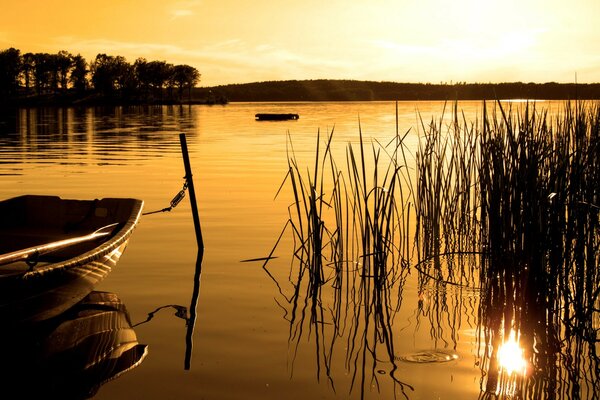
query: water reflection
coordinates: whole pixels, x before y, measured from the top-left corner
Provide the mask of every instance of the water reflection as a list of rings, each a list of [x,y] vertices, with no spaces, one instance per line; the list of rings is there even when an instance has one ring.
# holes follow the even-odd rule
[[[22,162],[43,164],[49,157],[59,159],[65,165],[84,165],[93,164],[130,165],[136,162],[136,158],[159,157],[166,152],[177,152],[177,147],[172,133],[181,132],[194,132],[196,128],[197,109],[189,106],[123,106],[121,107],[71,108],[32,108],[13,110],[5,110],[0,116],[0,148],[5,148],[0,153],[0,163],[13,164]]]
[[[2,362],[2,386],[0,390],[7,395],[23,399],[53,398],[76,399],[86,399],[94,396],[103,384],[118,377],[136,367],[143,361],[147,354],[148,350],[146,345],[139,344],[124,303],[113,293],[95,291],[91,293],[83,300],[64,314],[39,324],[13,328],[3,331],[0,337],[2,344],[0,351]]]
[[[189,309],[184,306],[176,304],[169,304],[160,306],[149,312],[145,320],[135,323],[133,327],[148,323],[153,319],[158,312],[170,309],[174,311],[174,316],[184,320],[186,325],[186,332],[185,339],[186,347],[184,359],[184,370],[191,370],[191,365],[193,349],[193,340],[194,332],[197,316],[197,308],[200,292],[200,287],[204,249],[199,247],[197,254],[195,269],[193,289]]]
[[[443,132],[441,124],[431,124],[418,154],[418,182],[419,254],[431,259],[442,252],[473,252],[481,255],[478,264],[460,263],[444,272],[437,266],[419,269],[426,278],[446,285],[479,287],[478,324],[479,364],[481,368],[481,398],[596,398],[600,390],[598,350],[598,328],[593,326],[598,317],[600,296],[598,213],[599,130],[600,110],[597,106],[567,105],[564,114],[552,121],[527,104],[518,113],[499,105],[489,115],[484,104],[482,128],[458,119]]]
[[[600,391],[598,376],[600,369],[600,358],[598,352],[598,328],[593,326],[592,314],[598,310],[576,310],[575,305],[561,297],[552,297],[558,282],[550,280],[544,283],[530,276],[526,280],[518,273],[504,279],[499,275],[487,278],[482,293],[480,337],[480,347],[483,359],[482,366],[482,398],[594,398]],[[590,312],[589,317],[579,314]],[[523,267],[522,272],[529,270]]]
[[[419,300],[416,317],[417,325],[421,323],[421,318],[426,318],[430,327],[430,335],[435,348],[440,348],[456,350],[459,340],[459,332],[463,329],[471,329],[476,327],[479,301],[479,274],[480,268],[477,254],[469,253],[449,253],[436,255],[417,263],[413,266],[417,272]]]
[[[342,362],[351,378],[349,391],[358,390],[362,399],[374,387],[379,387],[382,377],[389,376],[393,382],[395,392],[407,393],[414,389],[401,380],[397,363],[404,360],[397,357],[394,342],[393,321],[400,308],[408,269],[399,267],[394,271],[389,264],[385,266],[386,272],[378,276],[369,272],[374,270],[372,254],[357,258],[362,262],[341,262],[331,265],[315,265],[313,257],[306,258],[308,253],[295,249],[296,261],[289,273],[290,281],[278,279],[267,270],[279,288],[281,296],[277,303],[285,310],[285,318],[289,324],[289,344],[292,350],[292,365],[303,340],[309,337],[315,350],[317,379],[326,378],[332,388],[336,391],[335,375],[336,365]]]
[[[397,360],[414,362],[451,361],[460,342],[458,334],[465,323],[478,329],[476,363],[481,369],[480,398],[596,398],[600,392],[598,345],[600,303],[598,183],[600,108],[566,110],[566,119],[556,121],[556,132],[527,108],[517,118],[501,109],[502,118],[487,119],[484,106],[484,126],[480,132],[472,124],[455,122],[446,133],[433,122],[417,158],[416,184],[410,187],[417,214],[416,252],[421,259],[414,268],[418,273],[417,328],[424,316],[429,321],[434,350],[395,356],[392,323],[401,305],[409,260],[408,241],[410,204],[402,194],[395,196],[396,185],[411,184],[411,179],[394,179],[407,165],[401,139],[396,139],[396,150],[373,148],[374,162],[365,164],[362,135],[360,157],[349,148],[346,159],[348,174],[338,172],[334,158],[328,156],[331,140],[329,136],[322,162],[317,142],[314,173],[303,179],[294,156],[289,157],[289,173],[295,201],[290,207],[289,225],[294,233],[294,263],[288,277],[293,291],[286,295],[285,283],[268,270],[280,290],[290,326],[290,341],[297,352],[302,334],[307,330],[318,351],[317,376],[324,372],[332,386],[336,341],[341,339],[346,345],[345,364],[352,377],[351,388],[359,386],[363,398],[367,381],[379,389],[378,366],[389,362],[389,375],[404,394],[410,386],[396,378]],[[382,173],[377,162],[384,150],[392,166]],[[331,177],[322,171],[330,164]]]

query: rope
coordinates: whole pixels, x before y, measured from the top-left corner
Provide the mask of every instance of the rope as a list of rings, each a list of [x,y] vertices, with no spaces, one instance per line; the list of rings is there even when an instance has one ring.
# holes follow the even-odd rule
[[[170,203],[170,206],[162,209],[148,212],[141,214],[143,215],[147,215],[159,213],[164,212],[169,212],[177,206],[185,197],[185,193],[188,187],[188,182],[187,177],[184,177],[184,183],[182,188],[173,198]]]

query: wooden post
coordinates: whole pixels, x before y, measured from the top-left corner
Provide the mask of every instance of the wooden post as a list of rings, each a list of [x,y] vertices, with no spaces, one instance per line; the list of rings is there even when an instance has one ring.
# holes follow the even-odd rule
[[[191,364],[193,345],[193,334],[197,315],[196,310],[199,296],[202,265],[204,251],[204,247],[198,210],[196,200],[195,191],[192,177],[192,173],[185,134],[181,132],[180,137],[181,146],[186,176],[185,177],[188,187],[195,230],[198,248],[194,280],[194,285],[190,308],[190,315],[187,322],[186,339],[186,349],[184,363],[184,370],[190,370]]]
[[[195,230],[198,247],[199,249],[204,248],[199,216],[196,200],[195,191],[193,182],[192,173],[189,157],[185,133],[179,134],[186,176],[185,177],[188,187]]]

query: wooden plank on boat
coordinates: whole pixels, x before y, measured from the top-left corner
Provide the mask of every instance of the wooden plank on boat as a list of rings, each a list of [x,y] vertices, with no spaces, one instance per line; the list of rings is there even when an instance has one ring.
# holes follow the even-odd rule
[[[0,266],[3,265],[19,261],[24,261],[28,260],[32,257],[37,257],[53,251],[85,242],[95,240],[102,237],[109,236],[118,224],[119,223],[113,223],[88,234],[76,237],[60,240],[45,244],[31,247],[24,249],[1,255],[0,256]]]

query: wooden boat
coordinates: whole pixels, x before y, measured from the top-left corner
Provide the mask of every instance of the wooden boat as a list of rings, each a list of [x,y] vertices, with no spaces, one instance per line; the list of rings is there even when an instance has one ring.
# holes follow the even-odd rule
[[[25,195],[0,202],[0,317],[4,324],[40,321],[60,314],[78,302],[91,292],[96,285],[105,278],[120,258],[139,219],[143,205],[142,200],[122,198],[109,198],[98,200],[70,200],[52,196]]]
[[[274,121],[291,120],[295,120],[299,119],[299,115],[298,114],[290,113],[257,113],[254,118],[258,121]]]
[[[0,391],[11,398],[31,399],[48,398],[81,399],[92,397],[104,383],[115,379],[141,364],[148,352],[147,345],[139,344],[128,313],[123,303],[115,293],[94,291],[66,312],[48,320],[35,324],[4,329],[0,333],[0,356],[2,360],[0,371],[3,381]]]

